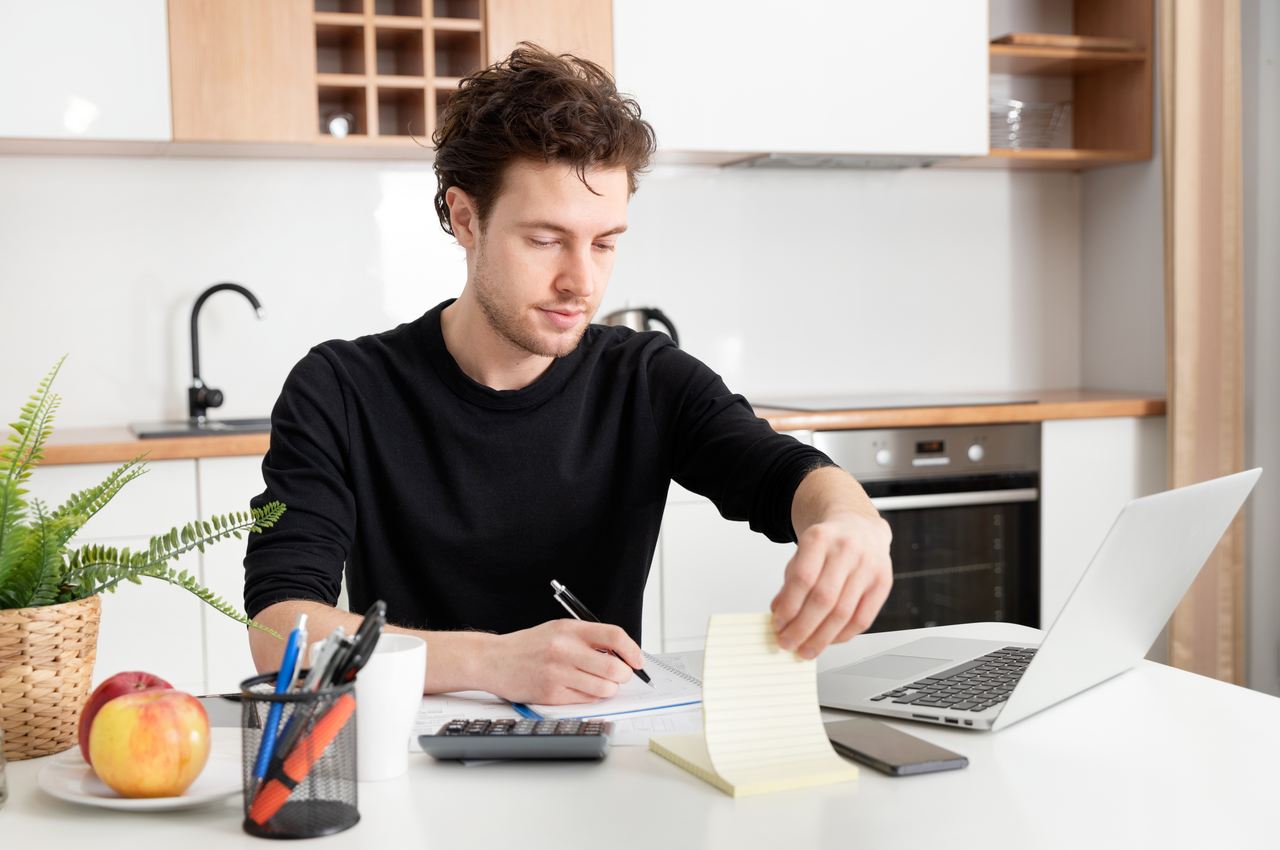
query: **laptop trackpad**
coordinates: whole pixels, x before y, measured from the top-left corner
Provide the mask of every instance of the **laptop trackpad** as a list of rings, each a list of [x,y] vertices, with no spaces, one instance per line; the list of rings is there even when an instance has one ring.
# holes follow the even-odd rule
[[[831,674],[849,675],[898,680],[913,678],[925,671],[934,669],[952,659],[888,654],[827,671]]]

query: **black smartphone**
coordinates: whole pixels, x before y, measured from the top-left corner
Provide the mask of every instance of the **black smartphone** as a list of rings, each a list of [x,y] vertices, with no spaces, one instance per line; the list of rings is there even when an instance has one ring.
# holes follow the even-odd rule
[[[849,719],[824,723],[828,738],[839,753],[889,775],[902,776],[963,768],[968,765],[967,757],[898,730],[884,723],[867,718],[857,717]]]

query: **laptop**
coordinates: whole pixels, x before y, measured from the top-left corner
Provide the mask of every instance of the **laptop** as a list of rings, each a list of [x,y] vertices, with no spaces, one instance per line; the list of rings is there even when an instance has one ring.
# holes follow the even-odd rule
[[[818,697],[822,706],[977,730],[1000,730],[1130,669],[1142,660],[1259,478],[1259,468],[1133,500],[1124,506],[1059,614],[1038,645],[940,637],[914,640],[854,663],[827,670],[818,675]]]

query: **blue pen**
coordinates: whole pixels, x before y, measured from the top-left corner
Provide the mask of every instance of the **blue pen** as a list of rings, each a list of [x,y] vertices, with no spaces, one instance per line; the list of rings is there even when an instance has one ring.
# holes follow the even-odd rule
[[[281,694],[287,692],[291,686],[296,674],[301,647],[306,639],[306,614],[300,614],[295,628],[290,634],[275,685],[275,694]],[[263,731],[263,736],[255,765],[254,776],[259,780],[264,779],[272,757],[283,707],[283,702],[272,702]]]

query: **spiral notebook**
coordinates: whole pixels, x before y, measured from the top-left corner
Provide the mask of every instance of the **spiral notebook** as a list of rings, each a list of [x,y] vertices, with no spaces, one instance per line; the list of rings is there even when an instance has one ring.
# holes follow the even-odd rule
[[[648,712],[654,712],[697,705],[702,701],[702,682],[689,672],[681,656],[677,654],[656,655],[644,653],[645,671],[650,677],[652,685],[645,683],[636,677],[621,685],[613,697],[588,703],[560,705],[527,704],[513,704],[524,716],[549,719],[572,718],[604,718]]]

